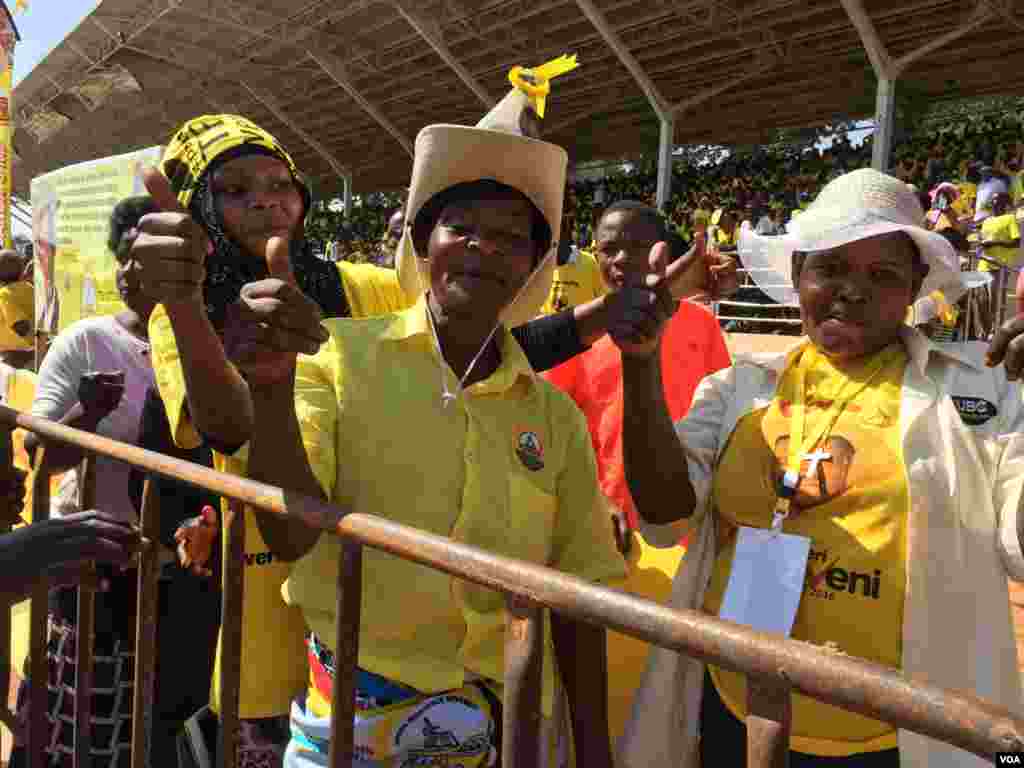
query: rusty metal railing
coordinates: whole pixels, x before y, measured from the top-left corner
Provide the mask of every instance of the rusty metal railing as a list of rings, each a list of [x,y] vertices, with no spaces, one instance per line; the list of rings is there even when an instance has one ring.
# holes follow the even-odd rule
[[[678,611],[530,563],[504,557],[367,514],[345,514],[328,504],[77,430],[0,406],[0,430],[21,427],[50,440],[78,446],[88,453],[124,461],[149,472],[189,483],[233,500],[224,527],[229,540],[223,608],[222,718],[218,765],[233,768],[237,749],[240,625],[244,529],[243,504],[302,519],[308,525],[338,534],[343,540],[338,576],[337,641],[330,762],[336,768],[352,763],[354,687],[358,650],[363,546],[368,546],[505,593],[508,600],[508,631],[506,637],[502,765],[517,768],[538,765],[542,623],[543,608],[611,629],[748,676],[748,765],[763,768],[787,765],[792,691],[946,742],[987,759],[999,751],[1024,751],[1024,718],[965,693],[941,689],[886,667],[727,622],[696,611]],[[154,624],[157,547],[143,547],[139,572],[139,600],[132,753],[133,765],[146,765],[156,643]],[[32,592],[32,721],[29,738],[31,766],[45,766],[46,731],[45,582]],[[155,542],[159,512],[154,488],[147,482],[141,516],[143,542]],[[88,746],[88,696],[80,688],[75,763],[84,767]],[[36,477],[34,507],[41,519],[47,515],[49,477]],[[79,643],[78,663],[86,667],[91,650]]]

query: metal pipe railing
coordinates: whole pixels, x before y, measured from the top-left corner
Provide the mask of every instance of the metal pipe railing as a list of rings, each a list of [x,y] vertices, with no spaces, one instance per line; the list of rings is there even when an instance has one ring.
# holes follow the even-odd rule
[[[780,324],[792,325],[797,326],[802,324],[802,320],[798,318],[793,318],[779,317],[775,318],[771,317],[755,317],[743,316],[717,315],[718,321],[735,321],[755,323]]]
[[[332,727],[332,766],[348,765],[354,753],[352,713],[360,618],[362,546],[368,546],[505,593],[510,603],[506,651],[504,766],[535,766],[540,745],[534,724],[539,710],[541,608],[547,608],[747,675],[749,684],[748,764],[760,768],[785,764],[789,735],[790,690],[965,749],[986,759],[998,751],[1024,751],[1024,718],[962,692],[945,690],[880,665],[837,654],[816,646],[761,632],[694,611],[675,611],[649,600],[633,597],[541,566],[504,557],[367,514],[347,514],[331,505],[77,430],[0,406],[0,425],[9,429],[16,427],[194,485],[235,500],[227,523],[230,554],[224,567],[241,569],[242,504],[297,518],[314,527],[334,532],[343,538],[338,577],[338,632]],[[236,663],[222,666],[222,742],[217,760],[227,767],[237,739],[237,695],[241,671]],[[45,688],[45,664],[37,671],[36,658],[45,641],[44,634],[33,632],[33,692]],[[228,575],[224,609],[239,612],[242,583]],[[237,642],[226,637],[222,662],[231,662],[227,644]],[[155,581],[155,573],[140,571],[140,580]],[[153,533],[149,515],[144,518],[145,532]],[[45,602],[45,583],[34,594]],[[140,693],[142,675],[136,675],[136,694]],[[46,713],[34,709],[33,722]]]
[[[29,693],[28,753],[30,768],[41,768],[47,765],[46,750],[49,741],[48,722],[49,699],[48,688],[49,673],[47,656],[48,638],[49,579],[42,577],[32,592],[30,602],[29,678],[32,682]],[[47,520],[50,514],[50,488],[51,474],[45,467],[46,447],[41,445],[37,451],[37,469],[33,477],[33,522]],[[76,754],[76,768],[81,765]]]
[[[773,303],[769,304],[761,302],[752,302],[733,300],[722,300],[716,302],[723,306],[727,306],[751,308],[757,308],[773,310],[799,310],[799,304],[779,304]]]

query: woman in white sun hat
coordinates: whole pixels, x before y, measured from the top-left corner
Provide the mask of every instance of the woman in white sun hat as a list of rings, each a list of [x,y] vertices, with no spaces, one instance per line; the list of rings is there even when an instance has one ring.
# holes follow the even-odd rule
[[[1020,357],[1016,342],[1005,368],[994,368],[1019,327],[1006,326],[986,357],[982,344],[935,345],[903,322],[916,296],[956,284],[960,277],[956,255],[945,237],[922,228],[922,208],[905,183],[865,168],[831,181],[784,237],[766,238],[744,231],[739,244],[741,259],[761,281],[776,300],[799,299],[806,337],[786,354],[741,361],[702,382],[688,415],[673,428],[656,386],[661,301],[648,290],[636,288],[632,309],[612,323],[625,362],[625,471],[649,541],[671,545],[689,531],[691,547],[675,579],[671,607],[697,609],[774,631],[896,668],[934,684],[972,692],[1014,712],[1021,708],[1021,690],[1007,596],[1007,577],[1024,578],[1020,505],[1024,474],[1024,406],[1019,383]],[[704,765],[745,765],[746,688],[743,676],[655,648],[619,749],[624,766],[691,766],[699,753]],[[960,750],[794,694],[791,766],[948,768],[991,764]],[[783,584],[772,578],[758,617],[735,599],[745,569],[733,569],[734,553],[773,527],[811,540],[805,555],[771,551],[763,563],[770,572],[784,560],[796,575],[786,604]]]
[[[626,567],[616,548],[610,516],[598,489],[595,459],[584,420],[569,398],[536,376],[508,329],[536,316],[549,291],[562,209],[567,157],[563,148],[529,137],[528,102],[517,89],[477,126],[433,125],[422,130],[416,140],[405,230],[396,259],[400,282],[419,301],[410,309],[366,320],[326,320],[329,338],[315,356],[295,358],[301,343],[289,340],[287,327],[305,328],[316,311],[299,300],[288,302],[291,319],[270,331],[260,323],[240,330],[241,365],[247,372],[256,425],[249,449],[248,476],[355,511],[371,513],[498,553],[544,564],[595,582],[621,578]],[[459,764],[465,766],[495,766],[500,742],[505,610],[501,594],[367,548],[363,556],[363,594],[358,663],[355,765]],[[327,765],[336,637],[338,539],[269,515],[258,515],[259,528],[276,555],[296,561],[283,591],[287,603],[301,608],[309,629],[310,686],[293,703],[286,766]],[[556,668],[566,690],[578,765],[611,766],[607,735],[605,631],[552,615],[544,671],[544,716],[553,713]],[[256,317],[269,298],[284,296],[279,279],[243,295],[245,311]]]

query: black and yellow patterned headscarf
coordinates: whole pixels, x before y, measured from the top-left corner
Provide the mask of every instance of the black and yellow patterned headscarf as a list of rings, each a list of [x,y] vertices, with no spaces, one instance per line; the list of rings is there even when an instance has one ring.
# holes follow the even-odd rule
[[[254,154],[273,156],[285,163],[302,195],[306,212],[310,209],[311,195],[291,157],[272,135],[243,117],[223,114],[202,116],[186,122],[174,135],[165,150],[161,166],[180,202],[205,229],[213,245],[213,253],[207,258],[204,300],[209,318],[216,329],[222,330],[228,307],[238,299],[242,285],[269,277],[264,260],[244,253],[242,247],[228,235],[211,182],[213,172],[227,161]],[[300,289],[317,303],[326,317],[343,317],[350,315],[339,272],[335,266],[316,257],[307,241],[301,236],[292,241],[292,268]]]

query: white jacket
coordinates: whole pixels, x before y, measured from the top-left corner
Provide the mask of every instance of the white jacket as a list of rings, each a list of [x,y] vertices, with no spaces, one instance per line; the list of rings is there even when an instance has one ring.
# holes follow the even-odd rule
[[[967,690],[1018,713],[1023,701],[1008,597],[1007,576],[1024,581],[1024,561],[1016,529],[1024,476],[1024,406],[1020,384],[1008,382],[1003,368],[984,367],[984,344],[936,344],[907,327],[902,337],[909,354],[901,397],[900,424],[909,495],[907,584],[902,641],[902,671],[948,689]],[[642,526],[644,537],[655,546],[672,546],[687,529],[691,534],[690,547],[675,579],[669,607],[695,610],[702,605],[716,552],[713,516],[709,515],[712,473],[730,434],[743,416],[769,405],[788,361],[805,340],[787,353],[742,360],[701,382],[689,414],[675,426],[688,456],[690,476],[699,502],[694,517],[668,526]],[[704,669],[702,662],[654,647],[617,751],[619,765],[638,768],[694,766]],[[897,735],[902,766],[945,768],[991,765],[961,750],[903,730]]]

